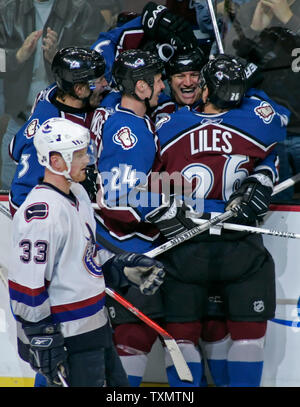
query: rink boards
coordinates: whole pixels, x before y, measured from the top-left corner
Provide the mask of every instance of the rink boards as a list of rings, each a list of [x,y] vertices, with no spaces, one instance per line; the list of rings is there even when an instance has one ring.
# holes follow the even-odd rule
[[[272,254],[275,262],[276,269],[277,308],[275,321],[269,321],[265,347],[265,361],[262,382],[262,386],[289,387],[300,387],[300,326],[297,304],[300,293],[300,240],[269,236],[264,235],[264,240],[267,247]],[[32,386],[34,373],[27,364],[21,361],[17,355],[15,323],[10,311],[7,288],[5,286],[10,261],[13,255],[10,248],[11,220],[4,214],[3,205],[8,209],[7,196],[0,196],[0,204],[2,208],[0,212],[0,260],[2,279],[0,279],[0,387],[9,386]],[[276,230],[300,233],[300,206],[280,206],[272,207],[263,227]],[[160,346],[157,342],[152,351],[144,378],[144,382],[159,383],[166,383],[166,378],[163,360],[163,354]]]

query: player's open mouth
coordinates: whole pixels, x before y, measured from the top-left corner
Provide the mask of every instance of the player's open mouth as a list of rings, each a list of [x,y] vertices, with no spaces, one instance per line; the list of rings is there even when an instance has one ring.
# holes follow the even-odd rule
[[[192,87],[194,88],[181,88],[180,91],[185,94],[193,94],[195,92],[196,88]]]

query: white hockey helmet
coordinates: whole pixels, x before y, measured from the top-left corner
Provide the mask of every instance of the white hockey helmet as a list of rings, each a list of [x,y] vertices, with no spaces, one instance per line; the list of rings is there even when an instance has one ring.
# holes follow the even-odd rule
[[[34,145],[37,151],[38,160],[40,165],[44,166],[54,173],[65,176],[70,181],[70,171],[74,152],[88,147],[90,140],[90,134],[88,129],[78,124],[64,118],[55,117],[49,119],[42,124],[34,135]],[[53,169],[50,164],[50,153],[56,152],[61,154],[67,166],[67,171],[58,172]]]

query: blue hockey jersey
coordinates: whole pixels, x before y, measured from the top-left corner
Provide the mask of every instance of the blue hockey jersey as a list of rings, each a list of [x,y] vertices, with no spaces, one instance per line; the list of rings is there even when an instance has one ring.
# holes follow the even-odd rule
[[[33,112],[28,120],[20,129],[13,139],[10,145],[10,155],[17,165],[16,171],[11,185],[10,196],[10,202],[11,208],[16,210],[23,202],[33,187],[37,185],[44,174],[44,168],[38,162],[36,151],[33,142],[34,134],[42,123],[52,117],[63,117],[79,124],[85,127],[89,128],[93,112],[82,109],[76,109],[54,103],[54,99],[57,91],[56,85],[52,85],[39,94],[33,108]]]
[[[206,212],[223,212],[226,203],[231,195],[239,186],[244,178],[256,171],[267,168],[273,175],[273,181],[278,180],[277,163],[277,156],[274,149],[277,143],[285,139],[288,120],[290,113],[286,108],[268,100],[264,100],[256,96],[253,90],[253,96],[245,97],[240,108],[217,114],[207,114],[185,107],[171,114],[164,113],[156,123],[157,132],[161,146],[160,161],[157,161],[156,169],[170,173],[180,172],[181,176],[180,185],[182,196],[188,196],[190,206],[201,208]]]

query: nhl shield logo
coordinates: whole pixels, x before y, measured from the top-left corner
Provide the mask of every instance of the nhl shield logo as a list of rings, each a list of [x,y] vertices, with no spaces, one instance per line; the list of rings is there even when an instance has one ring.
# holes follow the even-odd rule
[[[130,128],[128,127],[122,127],[117,133],[113,135],[113,142],[116,144],[121,145],[121,147],[125,150],[131,149],[132,148],[136,145],[137,141],[138,141],[136,136],[132,133]]]
[[[265,308],[263,300],[258,300],[253,302],[253,307],[254,311],[259,313],[264,311]]]

